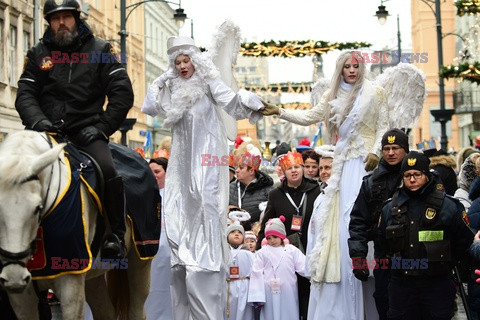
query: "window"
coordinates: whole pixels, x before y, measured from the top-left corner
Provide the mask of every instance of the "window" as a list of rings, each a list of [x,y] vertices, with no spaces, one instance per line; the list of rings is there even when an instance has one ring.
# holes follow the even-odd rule
[[[10,29],[10,80],[10,85],[14,86],[15,85],[16,85],[17,76],[16,59],[16,53],[17,45],[16,47],[17,37],[17,28],[11,24]]]
[[[31,45],[30,44],[30,33],[27,31],[23,31],[23,50],[24,56],[26,56],[28,51],[29,50]]]

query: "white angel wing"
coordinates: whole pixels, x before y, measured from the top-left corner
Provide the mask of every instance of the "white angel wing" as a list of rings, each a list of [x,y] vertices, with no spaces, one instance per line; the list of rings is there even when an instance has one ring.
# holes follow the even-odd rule
[[[310,101],[312,107],[313,107],[319,103],[323,95],[329,88],[330,84],[330,80],[325,78],[319,78],[312,86],[311,96]]]
[[[425,82],[426,78],[424,72],[412,64],[404,63],[399,63],[397,66],[389,68],[375,79],[375,84],[384,88],[386,92],[389,117],[389,128],[410,128],[416,125],[424,104],[427,95]]]
[[[213,37],[212,46],[208,51],[211,54],[212,60],[218,69],[222,80],[235,92],[237,92],[238,88],[236,80],[233,74],[233,67],[235,66],[240,47],[241,40],[239,27],[232,22],[228,20],[221,24],[217,32]],[[226,111],[221,110],[221,114],[227,131],[228,140],[235,141],[237,134],[237,127],[236,120],[225,112]]]

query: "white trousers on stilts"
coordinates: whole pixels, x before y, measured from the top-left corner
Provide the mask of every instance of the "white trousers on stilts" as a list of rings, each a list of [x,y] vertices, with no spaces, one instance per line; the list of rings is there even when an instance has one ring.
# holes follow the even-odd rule
[[[226,287],[225,282],[226,276],[225,269],[217,272],[190,266],[177,265],[172,267],[171,294],[172,292],[173,313],[173,320],[185,320],[189,319],[198,320],[224,319],[224,304],[222,303],[226,298]]]

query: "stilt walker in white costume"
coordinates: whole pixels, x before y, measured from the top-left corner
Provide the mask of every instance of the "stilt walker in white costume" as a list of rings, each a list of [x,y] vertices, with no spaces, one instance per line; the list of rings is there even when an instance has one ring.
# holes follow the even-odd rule
[[[315,218],[317,239],[308,260],[312,284],[318,288],[320,300],[314,309],[321,310],[321,319],[364,320],[364,303],[374,305],[372,292],[365,292],[365,302],[361,282],[354,277],[348,247],[350,213],[359,191],[363,176],[378,165],[382,136],[391,124],[388,113],[398,109],[398,102],[404,102],[401,92],[393,90],[391,81],[386,92],[386,85],[376,85],[365,78],[365,64],[361,55],[356,52],[343,52],[337,60],[335,71],[327,91],[321,95],[320,101],[308,110],[280,110],[277,106],[269,105],[261,112],[265,115],[279,114],[281,118],[300,125],[308,125],[323,121],[326,125],[329,142],[335,145],[334,158],[332,165],[332,174]],[[404,97],[409,85],[414,82],[418,85],[423,81],[423,95],[417,91],[406,93],[416,95],[412,100],[424,100],[424,79],[418,77],[418,72],[412,72],[410,79],[406,78],[402,88]],[[419,118],[416,109],[414,114],[404,113],[391,118],[397,119],[401,116],[410,120]],[[391,106],[387,106],[390,101],[389,93],[393,95]],[[398,76],[406,74],[399,69]],[[311,313],[316,310],[309,310],[309,319]]]
[[[258,110],[264,107],[259,96],[241,89],[237,94],[220,79],[220,73],[211,60],[218,52],[201,52],[195,45],[193,39],[186,37],[170,37],[167,42],[167,52],[169,56],[169,69],[152,83],[147,93],[142,109],[144,113],[154,116],[162,113],[166,115],[164,126],[172,128],[172,143],[166,180],[164,206],[166,234],[172,251],[172,288],[173,316],[174,320],[199,319],[223,319],[223,302],[226,297],[226,272],[225,267],[229,260],[229,250],[225,240],[229,187],[227,129],[231,127],[224,122],[236,123],[227,113],[236,119],[249,118],[253,123],[262,117]],[[230,23],[224,23],[217,39],[237,43],[237,54],[240,41],[240,36],[237,27]],[[228,34],[233,34],[235,38],[231,38]],[[232,63],[228,67],[231,73]]]

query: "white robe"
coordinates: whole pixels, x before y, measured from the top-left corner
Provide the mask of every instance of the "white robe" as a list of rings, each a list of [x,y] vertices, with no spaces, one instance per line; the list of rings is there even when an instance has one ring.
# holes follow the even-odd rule
[[[308,239],[312,242],[309,257],[309,270],[314,269],[317,273],[310,272],[312,277],[312,286],[308,319],[325,319],[360,320],[364,318],[364,299],[362,289],[362,283],[354,277],[348,246],[350,213],[359,191],[365,173],[363,160],[367,153],[380,154],[381,136],[387,129],[387,111],[383,89],[374,86],[366,80],[351,111],[339,129],[332,167],[332,175],[325,190],[325,195],[312,214],[312,218],[315,229],[315,239]],[[304,125],[323,120],[324,112],[327,103],[325,93],[320,103],[310,110],[303,112],[286,110],[282,113],[281,118]],[[338,248],[338,254],[333,255],[338,261],[325,260],[332,248]],[[338,228],[332,229],[333,238],[325,229],[329,220],[333,218],[333,223],[327,226],[334,226],[338,223]],[[321,257],[327,266],[326,270],[318,268]],[[321,245],[327,240],[331,247],[326,248]],[[316,275],[322,281],[313,281]],[[331,212],[336,212],[338,216],[331,216]]]
[[[226,130],[222,119],[221,108],[236,119],[248,118],[254,122],[262,117],[258,110],[264,107],[259,97],[242,89],[236,94],[218,78],[201,79],[199,73],[186,80],[178,78],[174,79],[171,84],[160,87],[156,80],[149,88],[141,111],[152,116],[166,113],[172,127],[172,142],[168,168],[165,181],[164,211],[166,234],[171,250],[172,280],[172,291],[174,319],[186,320],[185,313],[196,319],[219,319],[223,317],[223,305],[218,301],[224,301],[226,290],[224,282],[225,276],[225,268],[229,258],[229,251],[225,242],[229,191],[228,150]],[[182,305],[184,310],[176,310],[178,305]]]
[[[297,284],[297,279],[296,272],[304,277],[305,263],[305,255],[297,248],[292,245],[288,244],[284,246],[274,247],[266,245],[256,252],[250,280],[250,286],[248,300],[249,303],[258,302],[266,303],[261,310],[260,320],[292,320],[299,319],[299,308]],[[272,293],[271,283],[272,279],[279,279],[280,283],[280,293]]]
[[[227,281],[227,294],[229,293],[227,299],[229,306],[229,317],[225,315],[225,319],[238,320],[253,320],[253,308],[247,304],[249,285],[250,280],[245,278],[250,278],[254,258],[254,254],[248,250],[239,248],[237,249],[231,247],[231,262],[227,268],[227,278],[229,278],[229,273],[230,267],[239,267],[239,279]]]

